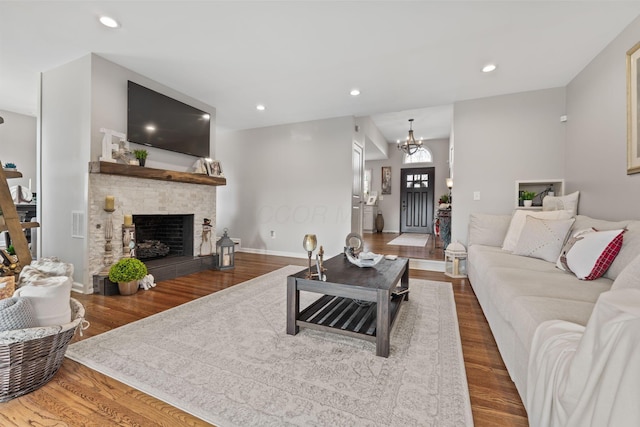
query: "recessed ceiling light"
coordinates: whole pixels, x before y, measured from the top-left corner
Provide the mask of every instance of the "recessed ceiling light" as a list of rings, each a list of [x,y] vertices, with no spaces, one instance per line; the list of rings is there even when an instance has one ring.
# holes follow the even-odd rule
[[[350,95],[352,96],[356,96],[360,95],[360,90],[358,89],[353,89],[350,91]]]
[[[264,111],[266,109],[265,105],[261,104],[258,104],[256,107],[256,109],[260,111]]]
[[[120,26],[118,22],[115,19],[108,16],[100,16],[99,21],[105,26],[111,28],[117,28]]]
[[[494,64],[486,64],[482,69],[482,70],[484,73],[488,73],[493,71],[498,67]]]

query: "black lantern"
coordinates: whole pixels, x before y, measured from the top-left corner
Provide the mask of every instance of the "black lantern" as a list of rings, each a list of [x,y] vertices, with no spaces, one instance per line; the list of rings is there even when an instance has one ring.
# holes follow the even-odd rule
[[[235,245],[233,241],[228,237],[227,233],[228,229],[225,228],[223,236],[217,241],[216,246],[216,252],[218,256],[218,262],[217,269],[220,270],[234,269],[234,255]]]

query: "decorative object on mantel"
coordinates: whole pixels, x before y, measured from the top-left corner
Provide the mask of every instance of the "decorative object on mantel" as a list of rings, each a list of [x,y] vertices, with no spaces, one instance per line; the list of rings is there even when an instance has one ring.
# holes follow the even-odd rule
[[[137,149],[133,151],[136,158],[138,161],[139,166],[140,166],[144,167],[145,165],[148,154],[147,150],[143,149]]]
[[[128,154],[130,153],[129,144],[124,133],[118,132],[114,130],[103,128],[99,131],[104,134],[102,142],[102,154],[99,159],[100,161],[114,163],[121,159],[124,163],[128,163]],[[118,138],[118,142],[113,144],[113,138]]]
[[[411,155],[418,151],[422,146],[422,139],[416,141],[414,137],[412,126],[414,119],[409,119],[410,127],[407,138],[404,142],[397,141],[397,148],[407,154]]]
[[[135,224],[130,223],[127,225],[126,215],[125,218],[125,224],[122,225],[122,231],[123,253],[123,257],[128,258],[136,258],[136,243],[135,228]]]
[[[303,248],[307,251],[308,255],[308,268],[307,279],[312,279],[314,275],[312,274],[311,267],[311,260],[313,251],[317,248],[317,238],[315,234],[306,234],[303,239]]]
[[[200,247],[200,256],[208,256],[212,255],[213,249],[211,239],[211,230],[212,232],[211,220],[207,218],[204,218],[202,226],[202,239]]]
[[[209,164],[208,164],[211,159],[205,158],[200,158],[192,165],[193,171],[193,173],[200,174],[204,174],[210,176],[209,169]]]
[[[224,176],[221,165],[220,161],[207,159],[209,161],[209,165],[210,171],[209,176],[222,177]]]
[[[235,243],[229,237],[227,233],[229,229],[225,228],[223,236],[217,241],[216,246],[216,250],[218,257],[218,263],[217,270],[226,270],[234,268],[234,259]]]
[[[109,280],[118,284],[119,291],[121,295],[132,295],[137,292],[139,285],[139,280],[143,279],[148,273],[146,265],[140,260],[133,258],[122,258],[109,269]]]

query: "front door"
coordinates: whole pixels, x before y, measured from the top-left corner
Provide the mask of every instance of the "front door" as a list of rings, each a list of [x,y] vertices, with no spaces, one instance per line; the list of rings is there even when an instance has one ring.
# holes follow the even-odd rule
[[[435,168],[432,167],[428,168],[414,168],[401,170],[401,199],[400,232],[427,233],[432,233],[433,227],[434,205],[434,182]]]

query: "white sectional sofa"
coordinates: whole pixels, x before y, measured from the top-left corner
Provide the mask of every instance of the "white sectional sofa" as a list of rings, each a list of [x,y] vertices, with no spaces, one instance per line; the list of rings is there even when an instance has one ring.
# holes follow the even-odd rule
[[[626,229],[621,250],[603,277],[590,281],[580,280],[573,274],[557,268],[555,263],[526,256],[516,255],[501,248],[512,218],[510,215],[471,214],[468,241],[468,274],[470,282],[490,326],[505,364],[526,407],[527,397],[527,373],[534,335],[539,325],[546,321],[561,320],[583,326],[587,325],[600,294],[609,291],[614,280],[640,252],[640,221],[629,221],[611,222],[578,215],[571,227],[571,231],[592,228],[600,230]]]

